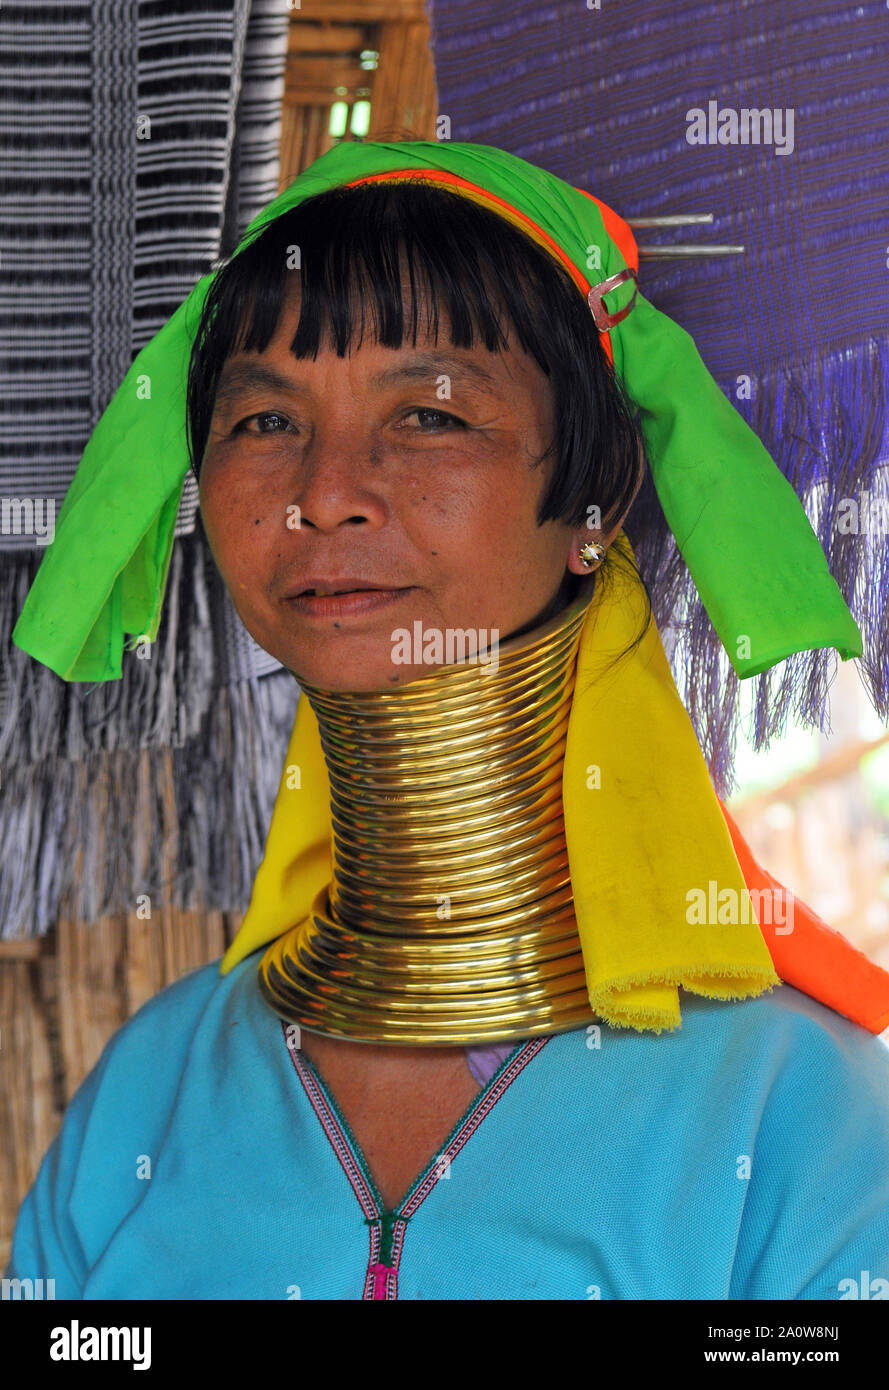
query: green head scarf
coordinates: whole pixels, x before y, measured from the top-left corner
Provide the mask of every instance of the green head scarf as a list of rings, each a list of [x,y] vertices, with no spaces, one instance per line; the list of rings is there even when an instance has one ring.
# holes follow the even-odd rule
[[[666,518],[719,638],[739,676],[755,676],[797,651],[833,646],[844,660],[862,654],[862,640],[799,500],[763,446],[710,376],[689,334],[651,305],[637,289],[630,311],[606,332],[616,373],[639,412],[653,479]],[[170,320],[138,355],[89,439],[13,634],[15,644],[67,680],[98,681],[121,678],[125,634],[156,640],[182,488],[189,464],[186,442],[186,387],[189,357],[212,274],[202,279]],[[263,226],[309,197],[374,175],[423,172],[510,218],[558,257],[583,294],[628,267],[623,250],[633,257],[636,245],[626,224],[592,196],[516,156],[484,144],[413,142],[342,142],[317,160],[255,218],[236,252]]]

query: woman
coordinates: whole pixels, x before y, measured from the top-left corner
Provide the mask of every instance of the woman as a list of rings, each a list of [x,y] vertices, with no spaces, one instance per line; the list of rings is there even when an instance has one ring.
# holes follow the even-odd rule
[[[736,670],[751,675],[808,646],[860,652],[859,636],[796,499],[701,365],[690,339],[633,292],[633,237],[610,209],[531,165],[490,147],[410,143],[335,147],[265,211],[228,265],[202,285],[132,368],[154,380],[138,435],[150,454],[131,531],[113,528],[126,617],[155,637],[182,469],[176,443],[186,362],[188,438],[212,553],[248,631],[293,673],[303,692],[251,907],[227,956],[165,989],[115,1035],[75,1098],[18,1218],[10,1274],[55,1279],[57,1298],[839,1298],[889,1276],[889,1054],[874,1033],[889,1022],[885,977],[759,871],[721,809],[667,664],[623,527],[647,456],[668,518]],[[100,579],[66,626],[49,551],[15,635],[20,645],[69,674],[97,653],[104,679],[119,658],[123,621]],[[116,454],[132,396],[125,382],[58,522],[57,543],[89,523],[96,497],[133,484],[133,434]],[[781,534],[766,574],[756,527],[739,537],[739,499]]]

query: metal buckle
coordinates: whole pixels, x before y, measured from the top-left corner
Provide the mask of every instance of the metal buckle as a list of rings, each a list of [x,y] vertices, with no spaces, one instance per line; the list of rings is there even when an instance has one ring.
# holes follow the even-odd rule
[[[626,268],[594,286],[588,292],[588,302],[596,326],[600,332],[608,331],[627,316],[635,305],[637,289],[635,289],[631,300],[624,308],[611,314],[604,305],[604,295],[631,277],[638,287],[637,272],[631,268]]]

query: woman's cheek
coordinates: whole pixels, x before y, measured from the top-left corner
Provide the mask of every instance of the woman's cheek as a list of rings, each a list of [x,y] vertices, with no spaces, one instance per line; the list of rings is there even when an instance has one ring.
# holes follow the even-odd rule
[[[212,482],[201,494],[201,508],[208,528],[236,536],[252,529],[266,531],[270,526],[285,530],[289,515],[286,491],[253,475],[231,470],[217,472]]]
[[[463,526],[476,515],[487,511],[502,493],[503,476],[495,477],[489,461],[455,450],[439,452],[435,458],[415,462],[413,467],[401,470],[395,497],[396,506],[406,503],[414,510],[427,512],[442,521],[452,518]]]

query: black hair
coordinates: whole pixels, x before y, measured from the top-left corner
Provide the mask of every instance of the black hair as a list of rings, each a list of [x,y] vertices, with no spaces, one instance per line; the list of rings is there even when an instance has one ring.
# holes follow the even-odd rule
[[[610,365],[582,292],[548,252],[498,214],[461,195],[416,180],[340,187],[311,197],[263,227],[217,271],[205,300],[190,361],[187,388],[187,436],[191,467],[198,478],[221,374],[226,359],[238,350],[264,352],[276,330],[290,277],[300,275],[300,317],[290,349],[297,358],[317,357],[325,325],[338,355],[344,356],[355,336],[354,316],[360,308],[360,343],[369,306],[378,343],[399,349],[408,330],[416,346],[420,305],[425,303],[428,330],[438,342],[440,304],[448,313],[453,346],[473,347],[476,336],[492,353],[506,347],[502,310],[522,346],[551,381],[556,436],[544,453],[556,459],[538,514],[539,525],[551,519],[578,526],[588,517],[590,504],[600,507],[602,531],[617,520],[630,504],[645,454],[633,407]],[[400,278],[406,261],[411,291],[407,325]]]

